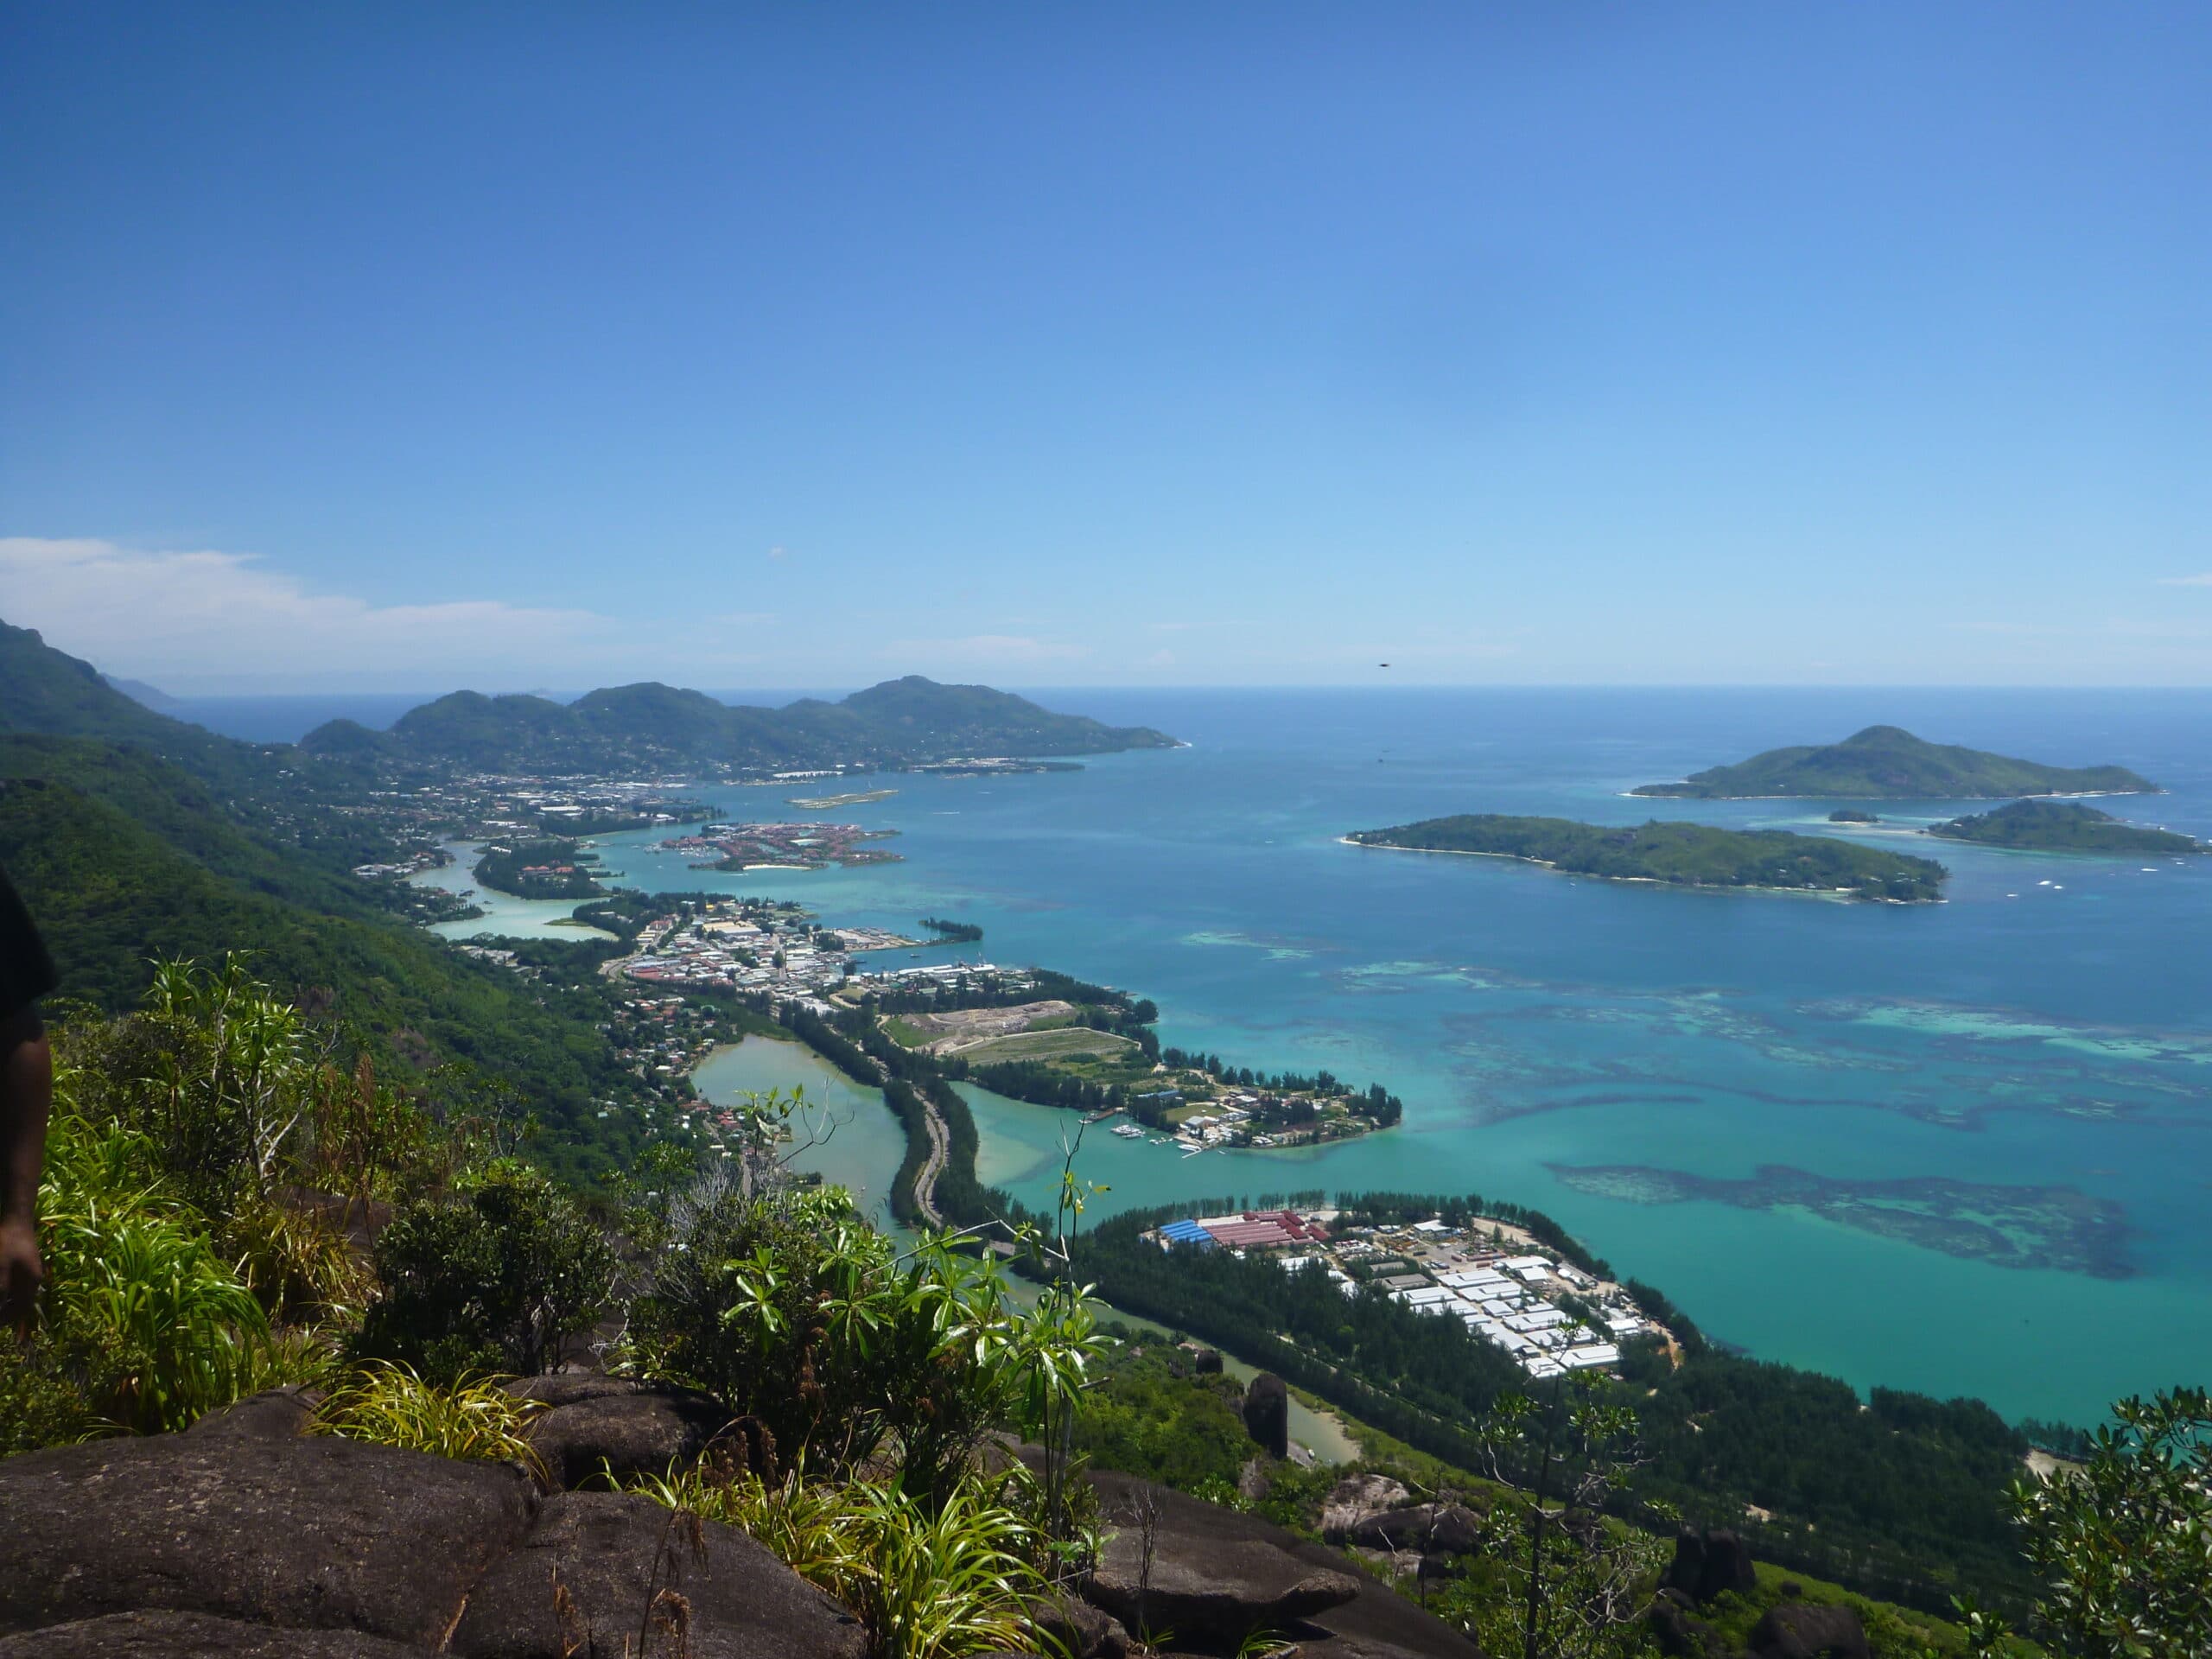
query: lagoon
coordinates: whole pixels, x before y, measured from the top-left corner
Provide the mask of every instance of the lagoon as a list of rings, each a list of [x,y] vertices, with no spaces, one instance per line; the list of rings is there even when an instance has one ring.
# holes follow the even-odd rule
[[[980,922],[990,960],[1043,963],[1154,998],[1162,1041],[1265,1069],[1327,1067],[1357,1084],[1381,1079],[1408,1103],[1402,1128],[1321,1150],[1193,1157],[1091,1132],[1080,1173],[1112,1186],[1101,1208],[1312,1187],[1474,1191],[1550,1211],[1621,1270],[1662,1286],[1716,1338],[1853,1381],[1984,1396],[2008,1414],[2092,1420],[2112,1397],[2212,1371],[2212,867],[1914,842],[1953,868],[1946,904],[1903,908],[1609,885],[1496,860],[1427,860],[1341,846],[1344,831],[1467,810],[1635,823],[1653,816],[1826,834],[1830,802],[1628,800],[1626,790],[1786,743],[1828,741],[1884,721],[1930,738],[2062,763],[2116,762],[2166,784],[2170,794],[2124,804],[2123,817],[2212,836],[2212,694],[1954,690],[1130,692],[1048,693],[1051,705],[1173,731],[1192,748],[1090,760],[1082,771],[1011,778],[904,777],[895,798],[836,810],[836,819],[898,830],[899,865],[804,873],[695,873],[644,834],[603,842],[631,886],[799,899],[833,919],[909,929],[924,914]],[[2118,1218],[2127,1277],[1994,1263],[1866,1225],[1928,1202],[1963,1204],[1999,1236],[2034,1243],[2053,1203],[2100,1203]],[[985,1177],[1039,1202],[1072,1118],[988,1096],[976,1102]],[[1841,1209],[1678,1199],[1621,1170],[1749,1184],[1768,1166],[1808,1173],[1847,1195]],[[1882,836],[1958,815],[1967,803],[1885,804]],[[724,791],[726,813],[788,817],[788,790]]]

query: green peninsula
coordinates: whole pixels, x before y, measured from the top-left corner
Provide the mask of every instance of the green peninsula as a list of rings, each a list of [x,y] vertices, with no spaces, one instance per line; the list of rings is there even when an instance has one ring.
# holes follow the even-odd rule
[[[578,851],[574,842],[555,839],[487,846],[475,866],[474,875],[480,885],[526,899],[584,899],[605,896],[606,891],[594,877],[597,854]]]
[[[1893,902],[1934,902],[1948,871],[1933,861],[1832,839],[1780,830],[1736,831],[1690,823],[1652,821],[1640,826],[1599,826],[1557,818],[1462,814],[1388,829],[1352,833],[1345,840],[1361,846],[1509,857],[1573,874],[1703,887],[1739,887],[1849,893],[1860,898]]]
[[[1894,726],[1875,726],[1830,746],[1785,747],[1765,752],[1738,765],[1709,768],[1679,782],[1648,785],[1631,791],[1637,796],[1671,798],[1746,799],[1803,797],[1889,799],[1974,799],[2035,796],[2158,793],[2158,785],[2116,765],[2066,769],[1958,747],[1932,744]]]
[[[1959,817],[1932,828],[1927,833],[1938,837],[2004,848],[2034,850],[2171,855],[2202,852],[2206,848],[2188,836],[2128,823],[2105,812],[2075,802],[2024,799],[1982,814]]]

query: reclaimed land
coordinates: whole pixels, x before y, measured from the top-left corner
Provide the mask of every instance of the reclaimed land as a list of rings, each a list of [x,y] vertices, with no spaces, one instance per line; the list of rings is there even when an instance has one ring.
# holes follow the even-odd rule
[[[1689,823],[1652,821],[1640,826],[1598,826],[1559,818],[1459,814],[1388,829],[1356,832],[1344,838],[1351,845],[1504,857],[1598,878],[1700,887],[1751,888],[1833,893],[1894,903],[1934,902],[1948,872],[1933,861],[1822,837],[1778,830],[1738,831]]]

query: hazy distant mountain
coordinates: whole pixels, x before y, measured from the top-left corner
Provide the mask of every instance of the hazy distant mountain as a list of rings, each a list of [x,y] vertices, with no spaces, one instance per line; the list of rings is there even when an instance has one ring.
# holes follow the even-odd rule
[[[158,688],[141,681],[120,677],[103,673],[100,677],[106,684],[143,706],[157,712],[175,716],[182,715],[184,705]]]
[[[1859,798],[1960,799],[2100,793],[2158,793],[2158,785],[2121,766],[2063,768],[1961,747],[1931,744],[1893,726],[1875,726],[1831,746],[1788,747],[1765,752],[1742,763],[1696,772],[1682,782],[1644,785],[1632,793],[1650,798],[1751,799],[1790,797]]]
[[[982,756],[1071,755],[1173,746],[1174,740],[1149,728],[1113,728],[1084,716],[1055,713],[1020,696],[985,687],[946,685],[912,675],[830,702],[806,697],[780,709],[728,706],[701,692],[651,682],[593,691],[569,704],[535,696],[453,693],[409,711],[385,734],[346,720],[329,722],[304,737],[302,747],[324,754],[381,753],[401,758],[528,771],[607,771],[641,767],[734,766],[796,769],[837,765],[914,763]]]

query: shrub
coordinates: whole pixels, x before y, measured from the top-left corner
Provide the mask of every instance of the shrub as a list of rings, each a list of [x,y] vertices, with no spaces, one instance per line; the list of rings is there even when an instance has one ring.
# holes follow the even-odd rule
[[[353,1351],[361,1358],[403,1362],[434,1382],[450,1383],[470,1373],[496,1370],[532,1375],[548,1368],[564,1339],[588,1330],[604,1313],[612,1296],[616,1261],[606,1238],[566,1193],[535,1170],[505,1162],[495,1166],[455,1199],[419,1201],[395,1217],[377,1239],[373,1260],[384,1294],[367,1313]]]
[[[1048,1412],[1073,1395],[1094,1347],[1087,1310],[1052,1303],[1031,1314],[1013,1302],[997,1268],[927,1241],[905,1258],[859,1217],[842,1189],[800,1189],[752,1197],[734,1189],[710,1192],[673,1221],[648,1291],[632,1306],[627,1361],[637,1370],[695,1384],[765,1422],[787,1461],[804,1460],[827,1478],[842,1478],[896,1446],[906,1491],[919,1498],[950,1492],[983,1435],[1005,1428],[1039,1432]]]
[[[251,1383],[270,1332],[261,1306],[219,1258],[192,1214],[149,1173],[150,1150],[144,1138],[123,1129],[96,1130],[65,1104],[50,1128],[45,1178],[41,1189],[41,1243],[50,1277],[41,1368],[51,1380],[73,1376],[84,1399],[82,1411],[72,1414],[52,1396],[39,1408],[51,1430],[73,1416],[84,1428],[97,1421],[139,1433],[181,1428],[207,1410],[229,1402]]]

